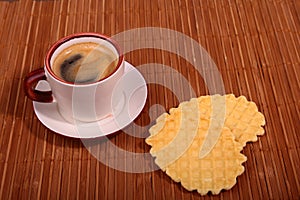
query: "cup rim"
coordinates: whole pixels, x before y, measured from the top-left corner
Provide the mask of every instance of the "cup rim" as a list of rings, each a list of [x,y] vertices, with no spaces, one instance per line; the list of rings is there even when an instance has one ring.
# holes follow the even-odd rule
[[[96,83],[102,82],[108,79],[114,74],[116,73],[121,66],[124,60],[124,56],[118,44],[108,36],[102,34],[91,32],[80,32],[82,33],[77,33],[71,34],[62,38],[58,40],[53,44],[51,46],[47,52],[45,59],[45,66],[49,74],[56,80],[62,83],[69,85],[75,85],[77,86],[82,85],[80,86],[92,85]],[[52,56],[58,47],[66,42],[76,38],[81,38],[83,37],[93,37],[102,39],[112,44],[116,50],[119,56],[118,58],[118,62],[116,68],[107,76],[99,80],[92,82],[86,83],[82,83],[70,82],[63,79],[59,77],[55,74],[51,68],[51,64],[50,61]]]

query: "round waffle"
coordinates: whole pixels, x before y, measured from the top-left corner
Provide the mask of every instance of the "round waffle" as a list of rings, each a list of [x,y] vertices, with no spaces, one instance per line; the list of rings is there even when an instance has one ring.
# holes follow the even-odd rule
[[[247,101],[243,96],[237,98],[233,95],[214,95],[212,96],[203,96],[198,98],[194,98],[187,102],[183,102],[176,108],[171,108],[169,114],[165,113],[158,117],[155,125],[150,128],[150,136],[146,139],[146,143],[152,146],[150,151],[151,155],[155,157],[155,163],[172,178],[175,182],[181,182],[182,186],[188,190],[196,190],[202,195],[206,195],[210,190],[213,194],[217,194],[223,189],[230,189],[236,184],[236,177],[243,173],[244,169],[242,163],[246,161],[246,157],[240,152],[248,141],[257,141],[257,135],[261,135],[265,132],[261,126],[265,124],[265,120],[263,115],[258,110],[255,103]],[[206,147],[211,141],[214,144],[212,149]],[[198,154],[203,147],[207,151],[203,154]],[[209,143],[205,143],[206,139]]]

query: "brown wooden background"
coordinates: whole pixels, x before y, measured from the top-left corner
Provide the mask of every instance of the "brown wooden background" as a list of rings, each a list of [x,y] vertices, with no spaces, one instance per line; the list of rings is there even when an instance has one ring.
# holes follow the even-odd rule
[[[0,0],[0,163],[0,199],[140,199],[296,199],[300,199],[300,122],[300,1],[296,0],[163,0],[144,1],[94,0],[47,0],[41,1],[26,0],[6,1]],[[237,96],[242,95],[255,102],[266,117],[265,135],[259,138],[258,142],[249,144],[242,151],[249,158],[245,164],[245,172],[237,178],[237,183],[231,190],[223,192],[216,196],[209,195],[202,197],[196,192],[188,192],[161,171],[137,174],[118,171],[108,167],[91,156],[80,140],[65,137],[50,131],[40,123],[34,114],[32,102],[24,96],[22,82],[27,73],[42,66],[45,53],[52,43],[63,36],[77,32],[89,31],[112,35],[131,29],[149,26],[168,28],[185,34],[198,42],[208,51],[216,63],[222,75],[227,93],[233,93]],[[198,96],[209,94],[200,76],[194,71],[185,60],[173,54],[159,50],[145,49],[131,52],[125,55],[127,60],[136,66],[151,62],[161,63],[172,67],[184,75],[192,85]],[[136,123],[144,126],[149,123],[148,110],[152,104],[160,103],[167,109],[178,105],[178,100],[165,88],[155,85],[148,85],[149,93],[146,105],[141,115],[137,118]],[[133,137],[121,131],[109,138],[119,147],[132,152],[148,152],[149,148],[142,139]]]

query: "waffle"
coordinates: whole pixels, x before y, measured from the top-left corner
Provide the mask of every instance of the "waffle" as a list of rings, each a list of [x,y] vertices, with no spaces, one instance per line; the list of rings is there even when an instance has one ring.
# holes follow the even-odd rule
[[[236,177],[243,173],[244,169],[242,163],[246,161],[246,157],[240,152],[247,142],[257,140],[257,135],[262,135],[264,131],[261,126],[265,124],[264,116],[258,112],[256,105],[252,102],[247,101],[244,96],[237,98],[233,95],[227,95],[223,96],[217,95],[212,96],[203,96],[198,98],[194,98],[187,102],[183,102],[176,108],[170,109],[169,114],[165,113],[158,117],[155,125],[150,128],[150,136],[146,139],[146,143],[152,146],[150,153],[155,159],[155,163],[172,178],[175,182],[181,182],[182,186],[188,190],[196,190],[202,195],[206,195],[210,190],[213,194],[217,194],[223,189],[230,189],[236,184]],[[216,140],[216,143],[212,149],[207,149],[204,155],[199,155],[200,149],[208,147],[206,145]]]
[[[170,114],[165,113],[160,116],[156,121],[156,126],[151,127],[150,131],[151,135],[146,141],[148,144],[152,145],[152,149],[150,151],[151,155],[156,157],[155,163],[163,169],[177,159],[187,150],[197,134],[198,127],[199,121],[197,116],[198,114],[198,106],[197,99],[193,99],[190,101],[181,103],[178,108],[174,108],[170,109]]]
[[[226,113],[225,124],[224,126],[229,128],[232,132],[234,134],[235,140],[245,146],[247,142],[253,142],[257,141],[257,135],[263,135],[265,130],[261,127],[265,125],[265,119],[263,114],[259,112],[257,107],[255,103],[248,101],[243,95],[237,98],[232,94],[226,96]]]
[[[210,191],[214,194],[218,194],[223,189],[231,189],[236,183],[236,177],[242,174],[244,170],[242,163],[246,161],[246,157],[242,154],[240,152],[243,148],[241,144],[235,141],[231,131],[227,128],[222,129],[220,137],[217,143],[209,154],[202,159],[199,159],[199,150],[198,145],[203,141],[204,137],[196,137],[191,146],[182,156],[166,168],[166,172],[175,182],[181,182],[183,187],[190,191],[197,190],[201,195],[205,195]]]

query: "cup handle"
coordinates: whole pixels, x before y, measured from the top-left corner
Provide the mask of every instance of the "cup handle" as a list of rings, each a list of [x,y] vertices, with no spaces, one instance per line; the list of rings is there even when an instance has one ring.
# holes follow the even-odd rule
[[[52,91],[40,91],[35,89],[36,84],[41,80],[46,80],[46,78],[44,68],[40,68],[31,72],[25,77],[24,82],[24,89],[26,94],[28,98],[34,101],[48,103],[53,101]]]

